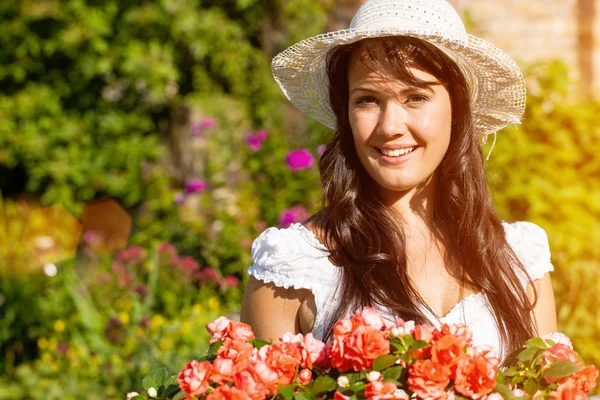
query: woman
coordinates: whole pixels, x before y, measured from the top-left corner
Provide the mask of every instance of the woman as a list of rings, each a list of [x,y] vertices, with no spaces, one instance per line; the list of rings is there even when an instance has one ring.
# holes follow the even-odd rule
[[[556,330],[555,304],[549,274],[553,270],[546,234],[540,227],[528,222],[504,223],[497,218],[486,185],[482,147],[487,135],[521,119],[525,101],[524,79],[515,63],[493,45],[467,34],[456,11],[444,0],[369,0],[358,10],[349,29],[307,39],[278,55],[273,62],[273,74],[288,98],[302,110],[336,131],[319,163],[324,190],[324,207],[304,225],[295,224],[286,229],[269,228],[256,239],[242,311],[242,320],[250,324],[257,336],[265,339],[278,338],[285,332],[313,332],[317,338],[330,339],[334,322],[365,305],[378,307],[390,321],[396,316],[423,324],[464,323],[471,328],[475,345],[491,345],[502,356],[521,345],[526,339]]]

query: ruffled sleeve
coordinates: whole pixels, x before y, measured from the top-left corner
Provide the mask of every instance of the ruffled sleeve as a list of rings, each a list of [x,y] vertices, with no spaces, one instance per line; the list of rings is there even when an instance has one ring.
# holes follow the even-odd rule
[[[503,223],[505,229],[507,240],[515,253],[525,268],[531,280],[536,280],[542,278],[545,274],[554,270],[551,260],[551,256],[546,232],[542,228],[535,224],[530,222],[515,222],[513,223]],[[521,280],[525,286],[528,282],[527,277],[521,274]]]
[[[315,237],[313,233],[300,224],[293,224],[289,228],[281,229],[271,227],[266,230],[253,242],[252,251],[253,264],[248,270],[248,274],[266,283],[273,283],[277,286],[285,288],[307,289],[312,291],[317,299],[329,291],[331,286],[335,279],[336,269],[328,260],[329,252]]]

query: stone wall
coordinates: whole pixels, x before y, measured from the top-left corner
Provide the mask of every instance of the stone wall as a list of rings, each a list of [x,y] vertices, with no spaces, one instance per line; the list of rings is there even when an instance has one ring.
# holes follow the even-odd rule
[[[600,0],[449,0],[463,17],[466,13],[472,17],[469,32],[485,39],[502,49],[519,62],[527,62],[541,60],[560,59],[571,65],[574,77],[580,84],[580,89],[584,94],[600,99]],[[330,29],[341,29],[346,28],[355,11],[365,0],[338,0],[338,8],[332,15]]]

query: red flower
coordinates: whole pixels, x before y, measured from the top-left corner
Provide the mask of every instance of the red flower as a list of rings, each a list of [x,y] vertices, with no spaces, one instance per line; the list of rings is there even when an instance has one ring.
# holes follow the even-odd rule
[[[596,383],[598,379],[599,373],[598,369],[594,366],[590,365],[578,371],[571,376],[578,388],[585,393],[589,393],[596,387]]]
[[[198,396],[204,394],[209,386],[209,379],[213,371],[213,367],[211,363],[207,361],[200,362],[193,360],[185,366],[185,367],[180,373],[178,377],[178,383],[180,388],[187,394],[186,398],[190,398],[193,396]]]
[[[571,379],[567,379],[566,381],[559,385],[556,391],[552,392],[551,395],[554,398],[560,400],[586,400],[587,398],[586,394],[581,390],[577,386],[575,382]]]
[[[429,359],[427,360],[419,360],[413,363],[409,368],[409,376],[407,381],[409,385],[409,389],[414,392],[419,396],[423,398],[437,398],[446,396],[445,388],[450,383],[450,369],[444,365],[436,363]]]
[[[217,388],[210,393],[206,398],[206,400],[247,400],[249,396],[244,391],[239,389],[234,386],[222,385]]]
[[[302,356],[299,347],[293,343],[276,342],[270,345],[264,346],[259,350],[258,354],[261,360],[265,362],[270,369],[277,373],[278,377],[278,384],[287,384],[291,383],[302,360]]]
[[[352,369],[356,371],[371,369],[374,360],[381,355],[388,354],[390,345],[385,332],[386,327],[379,313],[373,308],[368,307],[353,315],[352,319],[338,321],[334,326],[334,330],[333,341],[330,348],[330,356],[331,366],[342,372]]]
[[[213,343],[219,341],[223,341],[228,338],[233,340],[240,339],[246,341],[255,339],[255,337],[250,326],[247,324],[230,320],[224,317],[219,317],[219,318],[209,323],[206,328],[209,333],[212,337],[209,343]]]
[[[501,361],[490,351],[486,349],[476,349],[474,356],[467,356],[461,357],[457,365],[455,385],[455,389],[463,395],[474,399],[478,399],[488,394],[495,388],[496,384],[497,368]]]
[[[395,384],[390,382],[385,382],[378,381],[367,384],[365,388],[365,395],[368,399],[372,400],[395,399],[408,400],[409,398],[408,394],[402,390],[399,390]]]
[[[302,369],[298,374],[297,378],[298,382],[302,385],[307,385],[311,382],[312,378],[312,374],[311,370],[307,369]]]
[[[460,357],[465,354],[465,349],[466,347],[463,340],[459,337],[451,335],[445,335],[435,342],[431,348],[431,359],[435,362],[449,367],[451,371],[451,378],[455,377],[456,370],[456,366]]]

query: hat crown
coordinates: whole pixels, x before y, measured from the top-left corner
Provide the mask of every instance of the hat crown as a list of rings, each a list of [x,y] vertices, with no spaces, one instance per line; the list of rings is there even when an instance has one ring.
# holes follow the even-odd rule
[[[437,33],[449,39],[467,41],[467,34],[463,23],[457,12],[447,0],[368,0],[359,8],[351,22],[349,29],[363,31],[372,31],[388,29],[412,29],[420,31],[426,30]]]

